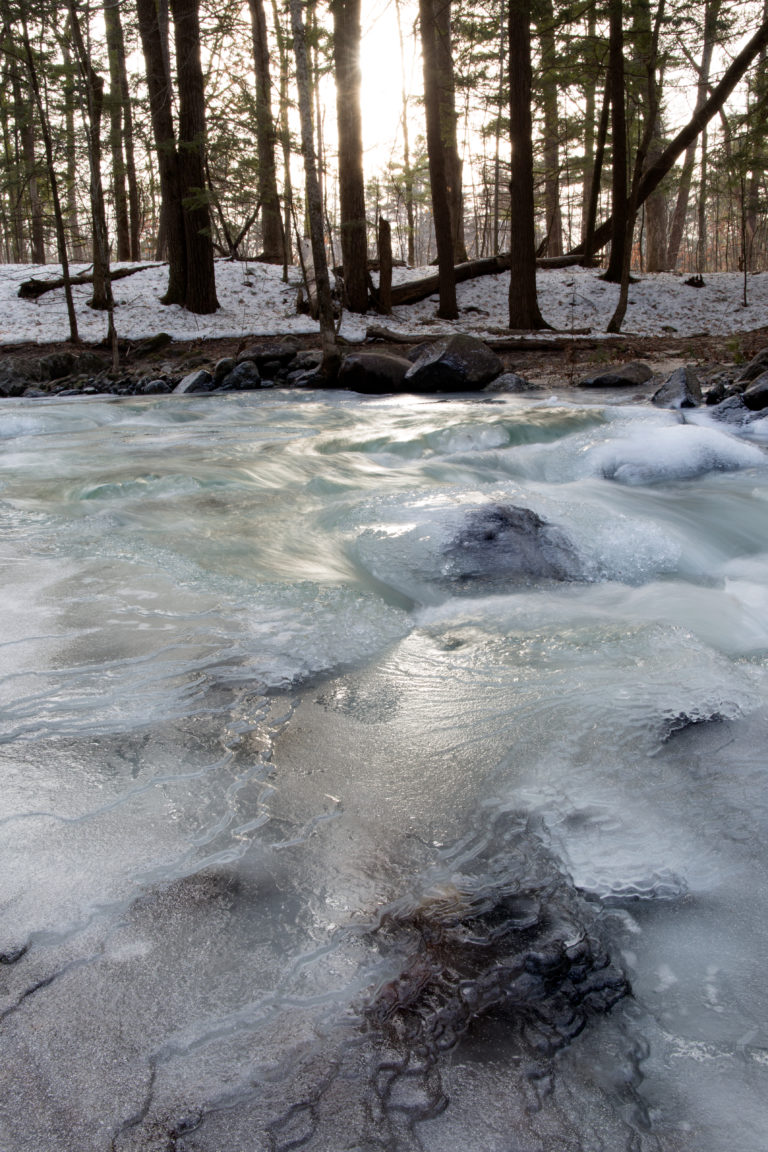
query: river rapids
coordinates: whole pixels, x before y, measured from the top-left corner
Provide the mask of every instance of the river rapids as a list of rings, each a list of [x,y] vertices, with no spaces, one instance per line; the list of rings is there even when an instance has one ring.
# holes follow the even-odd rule
[[[763,972],[768,920],[768,471],[761,421],[738,433],[706,418],[603,399],[427,398],[269,392],[222,396],[4,402],[0,419],[0,562],[3,580],[0,689],[0,1140],[1,1152],[412,1152],[758,1152],[768,1129],[768,983]]]

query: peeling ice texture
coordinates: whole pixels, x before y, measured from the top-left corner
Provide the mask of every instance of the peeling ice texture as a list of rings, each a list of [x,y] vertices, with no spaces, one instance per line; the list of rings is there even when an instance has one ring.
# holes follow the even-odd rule
[[[715,430],[684,425],[656,429],[651,435],[641,430],[627,440],[618,440],[602,445],[591,452],[590,461],[598,474],[628,485],[640,485],[690,479],[715,471],[725,471],[764,466],[766,462],[765,454],[754,446],[741,443],[728,435]]]

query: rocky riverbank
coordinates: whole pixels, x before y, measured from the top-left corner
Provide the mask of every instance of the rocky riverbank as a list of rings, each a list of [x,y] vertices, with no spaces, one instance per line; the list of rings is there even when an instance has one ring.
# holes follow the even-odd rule
[[[586,389],[592,394],[614,392],[625,401],[650,401],[670,407],[712,406],[728,420],[754,419],[768,409],[768,328],[732,337],[626,338],[609,342],[577,338],[528,349],[495,341],[493,349],[474,337],[459,335],[408,344],[380,340],[346,345],[338,386],[369,394],[451,391],[517,392],[534,396]],[[148,340],[122,343],[117,371],[104,347],[74,347],[68,344],[15,346],[0,353],[0,397],[44,398],[100,395],[139,396],[179,393],[215,393],[259,389],[321,386],[319,341],[316,335],[178,342],[162,333]]]

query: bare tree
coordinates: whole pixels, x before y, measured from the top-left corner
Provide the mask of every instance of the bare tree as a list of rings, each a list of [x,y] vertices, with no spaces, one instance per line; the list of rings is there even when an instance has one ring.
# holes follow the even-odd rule
[[[325,247],[322,197],[318,177],[312,120],[312,106],[307,48],[302,13],[302,0],[290,0],[290,8],[296,66],[296,78],[304,162],[307,208],[316,282],[323,355],[321,372],[328,383],[332,383],[338,372],[340,358],[335,333],[332,300]]]
[[[455,319],[458,315],[454,270],[454,237],[448,189],[448,169],[443,131],[437,44],[438,34],[436,9],[444,0],[419,0],[420,26],[422,47],[427,141],[432,207],[438,258],[439,284],[439,301],[438,316],[445,319]]]
[[[340,221],[343,272],[346,301],[351,311],[362,314],[368,307],[367,262],[367,242],[360,91],[361,78],[359,59],[361,29],[360,24],[360,0],[332,0],[331,8],[333,16],[339,164]]]
[[[510,136],[512,152],[510,186],[510,257],[509,328],[538,330],[547,326],[540,312],[537,298],[531,107],[531,90],[532,80],[530,34],[531,11],[530,0],[509,0],[508,13],[510,127]]]

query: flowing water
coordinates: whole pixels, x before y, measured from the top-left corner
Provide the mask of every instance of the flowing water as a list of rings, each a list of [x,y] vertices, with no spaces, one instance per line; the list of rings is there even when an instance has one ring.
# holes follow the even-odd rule
[[[613,403],[270,393],[135,401],[5,401],[0,416],[0,560],[3,583],[0,686],[0,1148],[6,1152],[287,1152],[287,1148],[451,1152],[758,1152],[768,1129],[768,998],[763,968],[768,917],[768,663],[768,467],[759,433],[737,436],[693,416]]]

